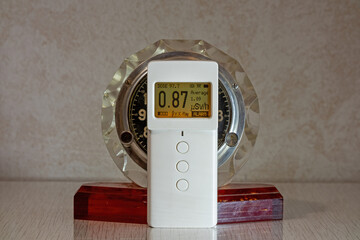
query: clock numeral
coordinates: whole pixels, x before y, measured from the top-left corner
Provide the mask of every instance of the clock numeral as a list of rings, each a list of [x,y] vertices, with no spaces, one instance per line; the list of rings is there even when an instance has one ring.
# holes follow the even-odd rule
[[[147,132],[148,129],[146,125],[144,128],[144,132],[143,135],[146,139],[148,136],[148,130]]]
[[[139,115],[139,120],[142,121],[146,120],[146,110],[144,109],[140,109],[138,113]]]
[[[223,121],[224,117],[223,115],[223,111],[222,110],[218,110],[218,120],[219,122]]]

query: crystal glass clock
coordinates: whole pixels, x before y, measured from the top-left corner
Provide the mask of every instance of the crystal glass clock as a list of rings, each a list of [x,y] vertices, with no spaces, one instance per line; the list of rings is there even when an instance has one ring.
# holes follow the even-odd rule
[[[259,105],[257,95],[251,82],[238,61],[203,40],[159,40],[125,59],[117,71],[104,93],[102,107],[102,132],[105,143],[110,154],[116,164],[125,176],[140,186],[147,187],[147,65],[150,60],[209,60],[216,61],[219,66],[219,77],[218,100],[219,106],[218,113],[218,186],[222,186],[230,182],[247,160],[256,140],[259,128]]]

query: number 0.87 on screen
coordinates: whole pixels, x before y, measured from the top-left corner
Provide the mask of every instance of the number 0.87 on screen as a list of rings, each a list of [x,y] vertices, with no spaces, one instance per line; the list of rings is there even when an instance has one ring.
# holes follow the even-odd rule
[[[211,117],[211,83],[181,82],[160,82],[155,84],[155,117],[160,118],[207,118]]]

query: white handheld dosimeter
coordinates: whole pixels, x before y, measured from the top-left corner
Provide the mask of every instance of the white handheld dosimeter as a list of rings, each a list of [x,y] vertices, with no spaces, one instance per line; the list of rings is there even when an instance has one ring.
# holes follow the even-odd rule
[[[147,165],[148,177],[148,224],[153,227],[213,227],[217,222],[217,138],[218,116],[218,64],[213,61],[151,61],[148,65],[147,105],[148,131],[148,161]]]

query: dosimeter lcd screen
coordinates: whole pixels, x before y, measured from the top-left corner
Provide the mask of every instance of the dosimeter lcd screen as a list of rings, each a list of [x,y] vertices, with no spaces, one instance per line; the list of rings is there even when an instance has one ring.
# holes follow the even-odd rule
[[[155,85],[155,117],[160,118],[211,118],[211,82],[156,82]]]

